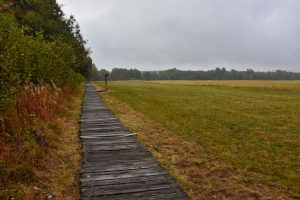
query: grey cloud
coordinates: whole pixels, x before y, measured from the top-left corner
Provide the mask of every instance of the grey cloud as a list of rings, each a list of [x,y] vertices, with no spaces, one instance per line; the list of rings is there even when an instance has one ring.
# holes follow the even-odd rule
[[[129,67],[135,67],[141,70],[156,70],[174,67],[182,69],[192,69],[196,70],[209,69],[218,66],[224,66],[229,68],[244,69],[249,67],[259,70],[272,70],[279,69],[300,71],[300,45],[299,41],[300,33],[300,1],[296,0],[193,0],[88,0],[59,0],[59,3],[64,4],[63,9],[67,14],[74,14],[80,24],[83,34],[92,50],[92,57],[98,68]]]

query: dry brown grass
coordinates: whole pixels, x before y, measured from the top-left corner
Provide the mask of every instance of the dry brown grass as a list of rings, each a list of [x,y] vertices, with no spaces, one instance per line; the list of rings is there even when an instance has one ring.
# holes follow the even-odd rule
[[[0,199],[22,199],[26,200],[37,199],[45,199],[49,196],[55,197],[55,199],[79,199],[79,194],[78,175],[81,159],[78,122],[80,111],[83,91],[83,87],[75,91],[71,91],[66,88],[58,88],[54,86],[41,85],[39,86],[28,85],[19,94],[15,106],[11,108],[10,112],[1,115],[0,140]]]
[[[188,139],[183,136],[180,136],[171,132],[155,121],[131,108],[128,104],[124,103],[113,97],[108,93],[104,93],[103,96],[106,102],[123,124],[132,131],[138,133],[138,138],[152,153],[159,161],[163,167],[167,169],[177,180],[193,199],[296,199],[300,197],[295,194],[290,193],[287,188],[274,184],[266,183],[260,174],[243,171],[233,166],[218,159],[212,155],[205,152],[199,144]]]
[[[293,90],[297,90],[299,91],[300,82],[296,80],[297,81],[285,81],[287,80],[282,81],[278,81],[268,80],[269,81],[263,80],[231,80],[175,80],[177,81],[171,80],[160,80],[156,81],[150,81],[148,82],[157,83],[167,84],[182,85],[189,85],[210,86],[214,86],[231,87],[242,88],[240,87],[247,88],[267,88],[276,89]]]
[[[59,139],[56,144],[57,148],[50,151],[47,157],[42,165],[42,170],[39,172],[41,192],[38,196],[42,199],[45,195],[50,194],[56,199],[63,200],[73,200],[80,199],[79,171],[81,164],[81,149],[79,135],[79,124],[78,122],[81,111],[82,96],[77,96],[72,99],[72,103],[68,106],[66,116],[56,120],[56,128],[59,134]],[[39,187],[38,185],[35,187]]]

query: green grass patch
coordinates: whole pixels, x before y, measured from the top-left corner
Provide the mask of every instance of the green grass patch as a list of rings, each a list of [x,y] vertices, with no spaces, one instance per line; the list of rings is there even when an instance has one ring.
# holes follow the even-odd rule
[[[117,81],[108,83],[111,90],[110,95],[126,103],[131,107],[163,125],[167,129],[187,140],[195,142],[203,147],[204,151],[240,169],[261,174],[267,183],[275,183],[288,188],[296,193],[300,193],[300,125],[300,81],[174,81]]]

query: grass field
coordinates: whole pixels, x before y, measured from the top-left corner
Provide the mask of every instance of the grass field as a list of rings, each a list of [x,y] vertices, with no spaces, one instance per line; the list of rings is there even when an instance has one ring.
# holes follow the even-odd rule
[[[205,162],[209,158],[226,166],[222,168],[226,175],[226,170],[239,173],[239,178],[234,178],[241,188],[251,184],[246,178],[253,177],[254,184],[264,187],[274,187],[288,193],[300,194],[300,81],[147,81],[118,81],[110,83],[110,92],[103,95],[104,99],[111,100],[110,105],[114,111],[113,99],[119,102],[124,103],[137,112],[159,124],[181,140],[186,141],[182,146],[192,144],[202,148],[198,153],[191,154],[192,163],[200,169],[204,167],[209,172],[214,173]],[[211,178],[205,187],[212,187],[227,177],[215,179]],[[186,176],[184,178],[188,185],[194,178]],[[182,173],[186,172],[179,169]]]

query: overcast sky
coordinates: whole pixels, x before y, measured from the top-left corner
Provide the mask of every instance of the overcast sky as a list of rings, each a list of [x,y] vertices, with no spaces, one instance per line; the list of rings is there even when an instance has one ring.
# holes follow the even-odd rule
[[[110,69],[116,67],[136,68],[142,70],[159,70],[174,67],[181,69],[204,70],[221,67],[240,69],[252,68],[256,70],[273,70],[278,69],[300,71],[300,0],[58,0],[67,16],[73,14],[79,23],[83,35],[92,51],[91,57],[98,68]]]

